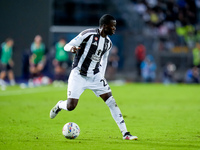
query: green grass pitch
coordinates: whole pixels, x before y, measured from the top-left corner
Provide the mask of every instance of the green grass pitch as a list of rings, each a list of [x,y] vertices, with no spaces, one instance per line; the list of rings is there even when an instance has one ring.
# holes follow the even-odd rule
[[[111,150],[137,150],[143,149],[154,150],[172,150],[176,149],[181,150],[200,150],[200,85],[171,85],[167,86],[160,84],[126,84],[121,86],[111,85],[112,92],[115,99],[123,114],[128,130],[139,138],[137,141],[128,141],[122,140],[122,136],[116,124],[111,116],[109,109],[101,99],[96,97],[92,91],[86,90],[80,98],[78,106],[74,111],[70,112],[62,110],[55,119],[50,119],[49,116],[50,109],[56,104],[58,100],[66,99],[67,87],[57,88],[49,86],[34,88],[21,89],[17,86],[13,87],[8,87],[7,91],[0,91],[0,149],[12,150],[16,150],[20,149],[25,150],[54,150],[58,149],[85,150],[102,150],[106,149]],[[74,140],[65,139],[62,133],[62,128],[66,122],[74,122],[78,124],[81,130],[79,137]]]

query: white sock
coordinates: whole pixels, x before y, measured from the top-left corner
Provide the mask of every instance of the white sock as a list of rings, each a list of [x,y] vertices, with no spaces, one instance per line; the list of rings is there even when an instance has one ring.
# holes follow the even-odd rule
[[[12,79],[11,81],[10,79],[10,84],[13,85],[17,84],[16,83],[14,79]]]
[[[0,85],[5,85],[5,81],[1,79],[0,80]]]
[[[114,98],[112,97],[114,96],[112,96],[108,98],[105,103],[107,104],[107,105],[110,109],[111,114],[113,118],[117,124],[123,136],[127,131],[127,130],[123,117],[119,108],[116,103]]]
[[[59,108],[61,109],[68,110],[67,107],[67,100],[64,101],[59,103]]]

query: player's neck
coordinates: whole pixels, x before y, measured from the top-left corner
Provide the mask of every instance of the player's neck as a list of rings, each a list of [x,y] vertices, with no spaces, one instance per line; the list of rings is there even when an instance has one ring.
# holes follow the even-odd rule
[[[99,32],[102,37],[104,38],[108,35],[107,34],[106,35],[103,29],[104,28],[99,28]]]

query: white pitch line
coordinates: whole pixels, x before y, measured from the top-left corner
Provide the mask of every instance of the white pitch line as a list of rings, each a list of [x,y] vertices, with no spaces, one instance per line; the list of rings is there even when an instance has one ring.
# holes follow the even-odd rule
[[[8,96],[19,95],[29,94],[40,93],[47,92],[62,91],[67,91],[67,89],[65,88],[54,88],[50,87],[52,88],[41,88],[37,89],[39,88],[20,89],[12,91],[7,90],[5,91],[0,92],[0,97]]]

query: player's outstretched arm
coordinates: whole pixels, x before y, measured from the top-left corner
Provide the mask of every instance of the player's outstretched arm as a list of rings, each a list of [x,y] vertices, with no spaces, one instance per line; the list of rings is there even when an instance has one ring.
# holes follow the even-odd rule
[[[76,53],[79,48],[80,50],[80,47],[71,45],[70,44],[66,44],[64,47],[64,50],[69,52]]]
[[[81,48],[79,47],[73,46],[72,48],[71,46],[70,52],[74,53],[78,53],[76,52]]]

